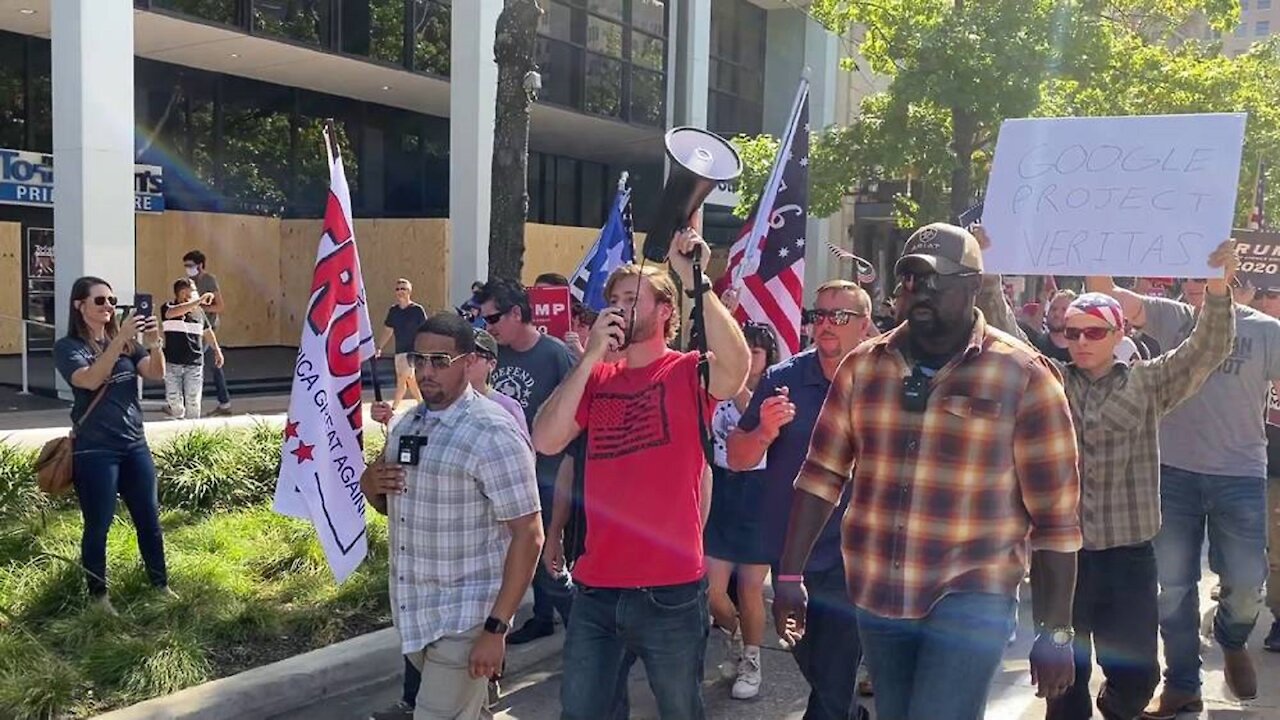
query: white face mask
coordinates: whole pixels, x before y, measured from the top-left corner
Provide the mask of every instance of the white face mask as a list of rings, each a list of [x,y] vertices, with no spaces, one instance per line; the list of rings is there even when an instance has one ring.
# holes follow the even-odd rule
[[[188,277],[194,277],[198,276],[200,271],[198,267],[186,267],[185,271]]]

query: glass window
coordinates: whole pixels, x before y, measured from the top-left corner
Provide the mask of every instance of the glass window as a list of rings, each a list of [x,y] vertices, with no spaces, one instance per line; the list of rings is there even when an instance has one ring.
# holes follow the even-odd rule
[[[558,2],[551,2],[545,6],[545,12],[539,17],[538,34],[564,41],[573,41],[573,10]]]
[[[330,15],[332,0],[253,0],[253,28],[255,32],[287,39],[308,44],[328,44],[329,37]]]
[[[1266,36],[1270,34],[1270,23],[1267,19],[1256,22],[1255,33],[1256,36]]]
[[[378,60],[394,64],[402,64],[404,60],[404,43],[405,3],[401,0],[370,0],[366,3],[353,3],[359,9],[367,8],[368,13],[369,57]],[[344,21],[344,45],[349,26]],[[343,3],[344,13],[348,5],[352,3]]]
[[[764,69],[764,58],[766,47],[764,12],[756,6],[740,0],[712,0],[712,47],[710,60],[709,117],[711,130],[726,134],[759,132],[762,112]]]
[[[287,204],[291,143],[292,99],[288,88],[230,76],[222,76],[223,98],[221,156],[220,160],[221,180],[219,188],[227,199],[232,201],[231,209],[258,214],[279,214]]]
[[[663,76],[659,73],[648,72],[634,66],[631,71],[631,93],[630,118],[633,122],[662,127],[665,123],[665,94]]]
[[[28,48],[28,115],[27,120],[29,124],[27,150],[42,152],[53,152],[52,86],[52,71],[51,46],[49,42],[37,40],[30,40]]]
[[[576,225],[579,214],[577,190],[578,183],[577,179],[578,162],[571,158],[563,157],[556,157],[557,174],[555,186],[555,224],[564,225]]]
[[[622,79],[622,62],[592,54],[587,56],[585,97],[584,108],[587,112],[614,117],[621,116]]]
[[[552,156],[542,156],[541,202],[540,221],[549,224],[555,224],[555,209],[557,164]]]
[[[1271,0],[1258,0],[1256,7],[1256,9],[1260,10],[1264,10],[1271,9],[1272,5]]]
[[[661,71],[665,66],[666,54],[666,43],[662,39],[637,32],[633,30],[631,34],[631,58],[633,63],[655,70]]]
[[[603,189],[606,184],[605,167],[597,163],[582,161],[581,166],[580,199],[581,214],[576,224],[586,227],[603,227],[605,211],[603,196]]]
[[[666,37],[666,10],[665,3],[661,0],[632,0],[632,26],[651,34]]]
[[[578,107],[580,95],[577,91],[582,77],[581,50],[562,42],[540,37],[537,42],[537,61],[543,81],[543,87],[539,94],[539,99],[569,107]]]
[[[611,22],[594,17],[588,17],[587,24],[587,50],[617,58],[622,58],[622,26]]]
[[[1246,27],[1243,22],[1236,27],[1234,33],[1234,37],[1241,38],[1245,37]]]
[[[415,0],[413,36],[414,40],[414,54],[413,69],[419,71],[447,77],[450,73],[451,8],[448,3],[437,0]]]
[[[230,25],[239,25],[237,14],[238,0],[151,0],[151,8],[183,14],[218,23]]]
[[[623,0],[587,0],[586,6],[589,11],[620,20],[623,20]]]
[[[0,147],[21,150],[27,150],[26,131],[27,127],[26,106],[26,72],[25,49],[26,41],[22,36],[0,32]]]
[[[1241,0],[1240,4],[1242,11],[1249,11],[1249,0]],[[1263,2],[1263,0],[1259,0],[1259,2]]]

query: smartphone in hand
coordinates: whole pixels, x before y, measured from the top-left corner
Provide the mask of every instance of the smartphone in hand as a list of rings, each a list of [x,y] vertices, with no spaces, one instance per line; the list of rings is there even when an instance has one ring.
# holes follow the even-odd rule
[[[136,313],[141,317],[150,317],[154,315],[153,296],[148,293],[136,293],[134,305],[136,309]]]

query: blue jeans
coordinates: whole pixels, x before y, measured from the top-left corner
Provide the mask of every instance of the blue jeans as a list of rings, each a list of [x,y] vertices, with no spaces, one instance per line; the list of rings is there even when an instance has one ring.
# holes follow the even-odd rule
[[[878,616],[859,608],[857,612],[862,645],[874,687],[877,720],[982,720],[990,686],[1012,631],[1014,596],[980,593],[954,593],[946,596],[935,604],[929,615],[921,619],[894,619]]]
[[[89,593],[96,597],[107,593],[106,549],[108,533],[115,516],[117,495],[123,500],[135,527],[139,549],[152,586],[167,586],[167,574],[161,528],[159,522],[156,473],[149,448],[144,442],[125,450],[86,449],[75,453],[73,464],[73,481],[84,522],[81,546],[81,562],[85,572]]]
[[[1193,473],[1168,466],[1161,466],[1161,492],[1162,527],[1154,541],[1160,587],[1158,603],[1164,649],[1166,686],[1188,692],[1200,691],[1199,590],[1202,550],[1207,530],[1210,568],[1221,577],[1221,591],[1213,623],[1215,640],[1225,649],[1244,649],[1262,606],[1262,589],[1268,573],[1266,550],[1266,482],[1265,478],[1218,476]]]
[[[858,703],[855,691],[857,670],[862,654],[855,608],[849,598],[843,564],[824,571],[805,573],[805,584],[809,597],[806,615],[805,633],[794,649],[793,657],[801,673],[811,688],[803,720],[850,720],[864,716]]]
[[[604,589],[578,585],[573,613],[565,639],[561,696],[563,720],[600,720],[614,715],[625,655],[630,652],[643,662],[651,689],[657,701],[660,717],[664,720],[701,720],[705,717],[701,694],[706,643],[710,627],[706,581],[680,585],[634,589]]]
[[[225,376],[224,369],[215,365],[212,356],[212,347],[205,347],[206,377],[211,375],[214,382],[217,400],[220,406],[224,406],[229,404],[231,400]]]
[[[566,626],[568,625],[573,602],[573,588],[571,578],[567,572],[556,578],[547,572],[542,562],[538,562],[535,569],[535,574],[532,585],[534,600],[532,611],[533,619],[550,625],[553,621],[557,612]],[[539,491],[544,529],[550,526],[554,499],[554,486],[548,487],[539,483]]]

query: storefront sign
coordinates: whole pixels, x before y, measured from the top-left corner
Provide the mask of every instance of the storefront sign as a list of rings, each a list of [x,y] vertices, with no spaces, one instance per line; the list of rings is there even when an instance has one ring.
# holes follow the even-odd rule
[[[0,204],[8,204],[47,207],[53,207],[54,176],[52,155],[8,149],[0,149]],[[163,168],[159,166],[135,164],[134,185],[135,212],[158,213],[165,211]]]

